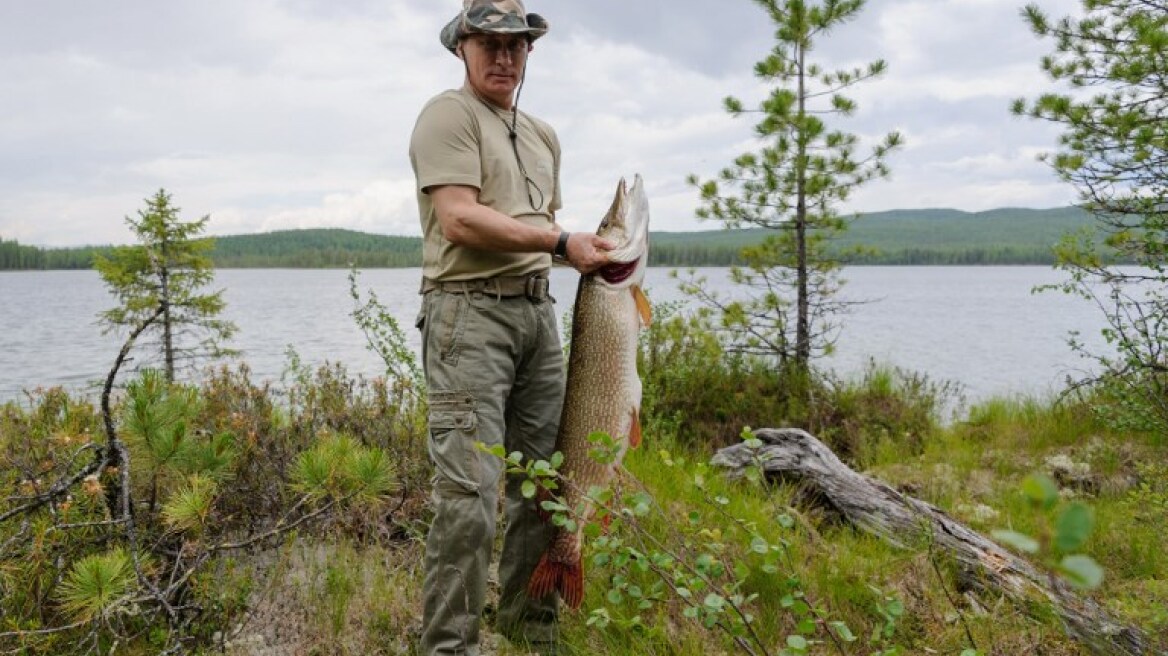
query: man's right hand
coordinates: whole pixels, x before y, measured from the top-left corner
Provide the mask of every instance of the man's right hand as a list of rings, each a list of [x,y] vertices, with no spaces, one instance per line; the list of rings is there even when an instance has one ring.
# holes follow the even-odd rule
[[[607,253],[617,247],[615,243],[591,233],[572,233],[568,238],[566,246],[566,260],[571,266],[583,274],[591,273],[611,262]]]

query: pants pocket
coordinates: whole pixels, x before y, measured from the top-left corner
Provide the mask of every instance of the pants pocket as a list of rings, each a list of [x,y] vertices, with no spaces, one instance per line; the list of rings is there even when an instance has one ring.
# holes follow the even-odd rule
[[[439,355],[443,362],[452,365],[456,365],[458,361],[469,312],[469,303],[464,294],[448,294],[444,293],[440,299],[441,303],[438,312],[438,323]]]
[[[429,455],[435,466],[434,489],[439,492],[458,492],[474,494],[479,491],[482,469],[480,460],[481,456],[476,446],[478,422],[474,399],[469,393],[458,391],[432,391],[430,396],[429,419],[430,432]]]

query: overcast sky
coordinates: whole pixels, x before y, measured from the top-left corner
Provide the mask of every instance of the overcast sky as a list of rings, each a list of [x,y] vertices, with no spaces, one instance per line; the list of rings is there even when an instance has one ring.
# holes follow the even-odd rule
[[[161,186],[171,192],[188,220],[210,214],[209,233],[219,235],[314,227],[341,227],[383,234],[420,235],[406,145],[418,111],[429,96],[462,83],[463,66],[439,45],[437,33],[462,5],[456,0],[0,0],[0,238],[50,246],[129,242],[124,220]],[[655,230],[716,229],[720,225],[695,220],[696,192],[684,182],[690,172],[707,178],[752,146],[750,118],[732,119],[720,107],[727,94],[752,102],[764,94],[751,69],[773,46],[768,16],[751,0],[591,0],[528,0],[528,9],[545,15],[552,27],[532,54],[520,106],[554,125],[563,144],[564,225],[569,229],[595,229],[619,176],[641,173],[648,183]],[[883,57],[889,72],[850,93],[860,106],[855,117],[834,124],[871,142],[891,130],[901,131],[907,144],[888,160],[894,174],[856,193],[847,211],[943,207],[973,211],[1006,206],[1043,208],[1070,204],[1075,196],[1035,156],[1056,146],[1055,128],[1009,115],[1009,100],[1051,89],[1038,63],[1052,46],[1033,37],[1018,15],[1023,0],[870,0],[864,13],[819,42],[815,57],[829,66],[850,66]],[[1073,0],[1045,0],[1039,4],[1061,16],[1076,10]]]

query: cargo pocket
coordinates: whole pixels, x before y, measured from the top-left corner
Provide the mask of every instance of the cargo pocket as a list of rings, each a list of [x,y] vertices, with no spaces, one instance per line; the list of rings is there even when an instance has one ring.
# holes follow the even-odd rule
[[[429,453],[436,469],[435,490],[439,492],[460,492],[472,494],[478,493],[481,475],[480,454],[476,446],[478,422],[472,395],[465,392],[432,392],[430,396],[429,420],[430,430]]]
[[[464,294],[449,293],[442,295],[437,328],[439,341],[439,355],[442,361],[451,365],[456,365],[458,361],[468,316],[469,303]]]
[[[415,319],[414,325],[417,330],[422,331],[424,327],[425,323],[426,313],[426,303],[424,297],[420,309]]]

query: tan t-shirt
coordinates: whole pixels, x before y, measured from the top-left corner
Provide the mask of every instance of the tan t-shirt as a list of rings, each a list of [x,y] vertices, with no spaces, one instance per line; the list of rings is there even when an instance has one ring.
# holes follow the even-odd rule
[[[555,213],[561,206],[559,178],[560,166],[560,146],[554,131],[548,124],[520,111],[516,130],[519,155],[534,187],[525,182],[509,139],[510,112],[494,109],[464,89],[446,91],[430,100],[423,108],[413,131],[409,153],[417,184],[417,199],[424,238],[423,253],[423,275],[432,280],[453,281],[505,275],[521,275],[550,268],[550,254],[493,252],[454,245],[444,238],[428,191],[431,187],[450,184],[470,186],[479,190],[478,199],[480,203],[529,225],[552,229]],[[532,200],[540,207],[533,211]]]

